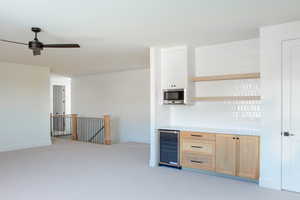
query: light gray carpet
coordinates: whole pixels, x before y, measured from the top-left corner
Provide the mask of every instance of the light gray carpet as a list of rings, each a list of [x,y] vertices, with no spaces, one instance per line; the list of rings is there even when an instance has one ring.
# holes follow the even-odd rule
[[[94,199],[113,200],[190,200],[263,200],[271,199],[274,200],[300,200],[300,194],[276,191],[260,188],[255,184],[201,174],[187,171],[183,171],[167,168],[148,168],[149,152],[149,145],[132,143],[114,145],[110,146],[82,143],[56,139],[54,145],[46,147],[16,151],[0,153],[0,200],[90,200]]]

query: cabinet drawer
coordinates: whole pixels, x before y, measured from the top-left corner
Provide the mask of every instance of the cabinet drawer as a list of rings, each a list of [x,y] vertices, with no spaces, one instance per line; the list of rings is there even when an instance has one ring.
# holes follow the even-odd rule
[[[191,152],[209,155],[215,155],[215,141],[196,140],[195,140],[186,139],[182,141],[182,151],[185,152]]]
[[[214,171],[215,169],[215,160],[214,156],[210,156],[198,154],[192,153],[183,153],[182,158],[182,167],[192,168],[206,170]]]
[[[186,139],[201,140],[210,140],[214,141],[216,139],[215,134],[208,133],[196,132],[182,131],[181,134],[182,139]]]

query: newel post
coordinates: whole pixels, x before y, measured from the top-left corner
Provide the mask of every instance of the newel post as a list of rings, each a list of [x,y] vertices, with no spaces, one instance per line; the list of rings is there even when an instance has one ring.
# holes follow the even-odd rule
[[[71,114],[72,122],[72,139],[74,140],[78,140],[77,129],[77,122],[78,114]]]
[[[109,145],[111,144],[111,133],[110,120],[110,116],[108,115],[104,115],[104,144]]]

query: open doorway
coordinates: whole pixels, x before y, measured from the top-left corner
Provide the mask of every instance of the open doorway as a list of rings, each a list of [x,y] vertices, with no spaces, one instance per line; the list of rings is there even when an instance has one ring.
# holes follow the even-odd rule
[[[50,79],[50,101],[51,103],[50,108],[50,112],[53,114],[57,113],[57,112],[62,114],[64,111],[65,113],[64,114],[72,114],[71,111],[71,78],[54,74],[51,74]],[[60,95],[62,93],[61,90],[64,90],[64,110],[58,106],[55,109],[54,107],[55,102],[54,94],[56,90]]]

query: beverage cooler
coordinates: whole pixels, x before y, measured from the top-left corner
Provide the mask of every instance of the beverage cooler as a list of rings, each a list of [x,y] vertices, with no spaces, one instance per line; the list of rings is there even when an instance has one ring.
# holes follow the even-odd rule
[[[160,142],[160,160],[159,165],[162,166],[167,166],[171,167],[180,168],[179,152],[180,142],[179,144],[180,135],[180,131],[176,130],[160,129],[159,128]]]

